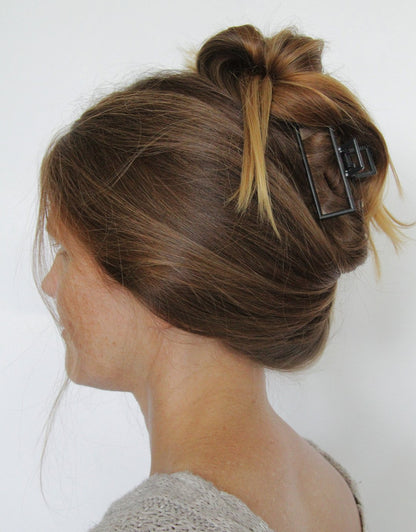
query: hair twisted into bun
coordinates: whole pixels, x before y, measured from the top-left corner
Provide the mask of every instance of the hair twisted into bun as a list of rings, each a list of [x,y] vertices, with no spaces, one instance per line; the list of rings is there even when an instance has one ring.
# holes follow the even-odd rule
[[[267,367],[290,370],[307,365],[323,351],[328,335],[331,310],[340,272],[351,270],[364,261],[371,241],[370,223],[383,230],[397,245],[400,225],[381,204],[389,159],[384,139],[353,94],[339,82],[321,71],[322,42],[287,29],[265,39],[255,27],[248,25],[226,29],[203,44],[193,67],[179,72],[161,72],[141,79],[123,89],[109,95],[84,112],[65,134],[53,141],[41,166],[41,195],[37,240],[40,247],[46,218],[56,216],[86,245],[103,271],[113,280],[122,284],[156,315],[184,331],[219,339],[225,346]],[[339,172],[326,128],[333,125],[340,143],[353,136],[371,148],[377,168],[377,176],[351,184],[358,212],[320,222],[317,218],[292,124],[301,124],[304,143],[323,206],[331,210],[343,201]]]
[[[340,272],[348,272],[363,262],[367,255],[367,240],[374,253],[378,273],[380,268],[378,257],[369,229],[371,224],[385,232],[397,247],[400,240],[399,223],[382,204],[385,179],[390,161],[384,139],[357,98],[341,83],[323,72],[321,57],[324,47],[324,41],[299,34],[294,29],[285,29],[271,37],[264,37],[252,24],[226,29],[205,42],[198,55],[196,63],[197,71],[241,101],[244,121],[244,149],[240,189],[230,199],[238,198],[237,210],[242,213],[253,198],[255,182],[261,218],[268,218],[277,235],[280,236],[273,217],[273,203],[280,201],[270,195],[269,180],[266,176],[267,154],[274,147],[271,163],[287,161],[282,178],[292,180],[314,218],[316,214],[304,174],[298,163],[295,171],[294,162],[300,160],[295,144],[288,145],[289,137],[294,134],[284,124],[299,124],[303,126],[303,134],[309,161],[319,194],[328,212],[338,209],[345,200],[345,192],[327,130],[329,125],[337,129],[341,142],[356,135],[363,144],[367,144],[375,155],[378,174],[370,180],[353,182],[354,198],[361,208],[358,214],[322,224],[322,230],[333,242],[333,250]],[[396,183],[401,187],[395,173]]]

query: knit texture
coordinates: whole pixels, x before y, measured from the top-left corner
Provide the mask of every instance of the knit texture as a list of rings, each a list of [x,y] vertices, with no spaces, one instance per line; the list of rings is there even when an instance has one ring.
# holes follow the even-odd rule
[[[219,490],[210,482],[188,471],[169,474],[154,474],[133,490],[111,505],[101,522],[89,532],[131,532],[135,531],[158,532],[162,531],[229,532],[273,532],[266,523],[249,509],[243,502],[233,495]]]
[[[273,532],[271,528],[244,503],[234,495],[221,491],[212,483],[203,478],[188,471],[183,471],[170,474],[154,474],[134,489],[112,504],[99,524],[92,528],[88,532],[166,532],[170,531],[189,532]],[[345,478],[353,493],[360,513],[363,532],[365,531],[362,509],[356,486],[343,468],[329,456],[313,444]]]

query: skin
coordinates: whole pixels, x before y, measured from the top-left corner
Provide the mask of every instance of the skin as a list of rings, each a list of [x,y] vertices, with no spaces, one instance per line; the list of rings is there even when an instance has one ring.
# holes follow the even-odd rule
[[[47,229],[59,246],[53,265],[41,284],[43,291],[55,300],[66,348],[65,362],[67,374],[73,382],[102,389],[132,392],[141,407],[149,434],[151,451],[151,474],[188,470],[211,481],[220,489],[236,495],[273,528],[288,532],[293,530],[355,532],[360,531],[357,509],[350,490],[341,475],[275,413],[267,398],[264,369],[244,357],[228,351],[218,341],[186,333],[159,319],[120,285],[109,280],[100,270],[89,253],[65,227],[55,225]],[[315,529],[310,523],[318,523]]]

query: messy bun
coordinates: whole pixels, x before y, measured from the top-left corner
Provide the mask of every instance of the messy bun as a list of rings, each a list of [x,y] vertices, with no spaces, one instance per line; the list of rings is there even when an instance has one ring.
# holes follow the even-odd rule
[[[267,38],[251,25],[226,29],[203,44],[192,67],[179,72],[162,72],[143,78],[124,89],[111,94],[86,111],[62,137],[53,142],[44,159],[41,170],[41,198],[38,231],[39,243],[46,219],[53,212],[81,239],[109,277],[125,286],[156,315],[175,326],[189,332],[218,339],[230,349],[268,367],[284,370],[299,368],[311,362],[323,351],[328,335],[331,310],[339,276],[364,262],[371,243],[370,224],[382,229],[397,246],[400,225],[381,204],[389,158],[384,139],[354,95],[347,88],[321,70],[322,42],[287,29]],[[340,145],[354,137],[371,150],[378,173],[370,178],[350,181],[356,209],[353,213],[319,221],[305,174],[305,169],[292,125],[298,124],[323,208],[335,211],[344,200],[337,163],[327,132],[331,125]]]
[[[389,158],[384,139],[357,98],[343,85],[332,77],[323,73],[321,57],[324,46],[324,41],[299,34],[294,29],[286,29],[271,37],[264,37],[252,24],[230,28],[214,36],[205,43],[198,54],[196,65],[197,71],[241,101],[245,132],[241,184],[235,195],[238,199],[237,207],[240,212],[245,210],[256,190],[261,217],[268,218],[278,237],[279,233],[274,221],[272,203],[279,203],[279,197],[270,196],[266,167],[269,153],[272,164],[278,162],[286,176],[282,179],[292,179],[313,218],[310,222],[316,221],[316,213],[304,171],[299,165],[299,151],[294,142],[288,147],[288,137],[295,139],[294,131],[286,124],[300,124],[311,169],[323,204],[332,212],[345,201],[345,194],[327,128],[331,126],[336,129],[341,144],[350,137],[358,137],[361,143],[369,146],[374,156],[378,172],[370,181],[352,181],[354,199],[360,208],[356,214],[320,224],[320,228],[333,244],[333,251],[340,273],[350,271],[365,261],[368,245],[373,249],[378,269],[378,257],[369,229],[371,223],[386,232],[396,246],[400,239],[396,221],[381,203]]]

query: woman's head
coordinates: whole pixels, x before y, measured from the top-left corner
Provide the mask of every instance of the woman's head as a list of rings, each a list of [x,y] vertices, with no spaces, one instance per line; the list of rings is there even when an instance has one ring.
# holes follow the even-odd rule
[[[166,326],[143,306],[120,283],[110,280],[99,267],[91,254],[72,233],[59,223],[48,221],[48,232],[59,246],[52,266],[42,282],[42,290],[55,301],[62,336],[65,340],[66,352],[65,362],[67,375],[73,382],[103,389],[131,391],[140,384],[143,388],[148,376],[150,364],[160,350],[162,338],[161,332]]]
[[[289,370],[306,365],[321,353],[328,335],[330,314],[339,275],[362,264],[372,243],[369,232],[370,222],[382,229],[396,242],[397,230],[382,203],[382,193],[389,161],[384,139],[354,96],[341,84],[321,71],[322,42],[286,30],[266,39],[253,26],[232,27],[208,40],[199,51],[194,69],[157,73],[109,95],[83,113],[65,134],[52,143],[42,163],[38,242],[48,218],[55,218],[79,240],[108,279],[121,285],[153,314],[181,330],[220,340],[224,346],[268,367]],[[292,124],[299,124],[308,159],[323,204],[331,210],[343,205],[344,195],[336,159],[326,128],[333,127],[340,145],[353,137],[371,148],[378,174],[366,180],[350,181],[357,212],[319,222]]]

